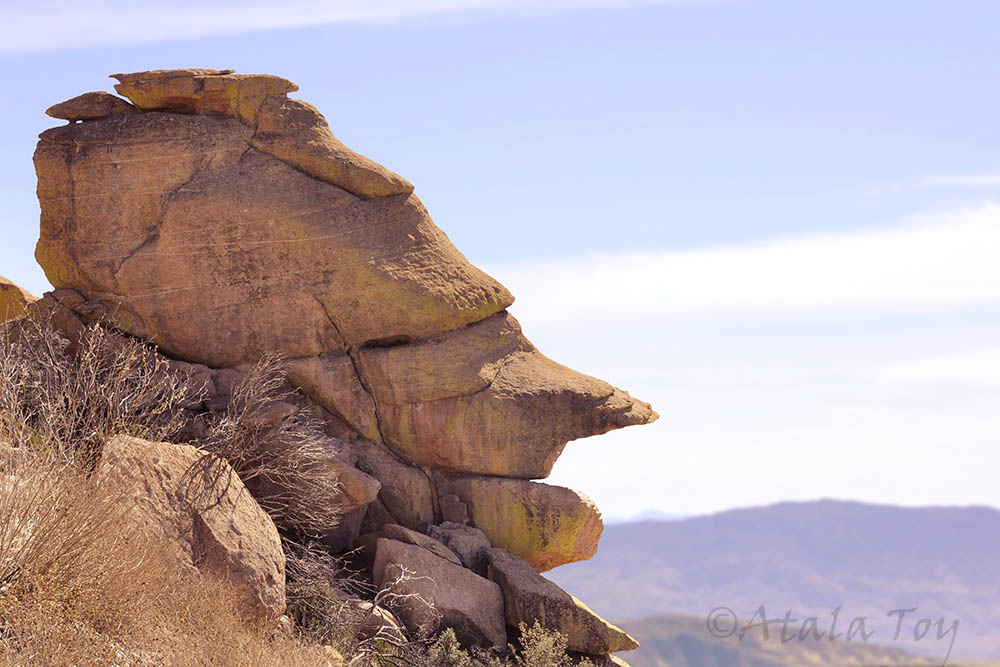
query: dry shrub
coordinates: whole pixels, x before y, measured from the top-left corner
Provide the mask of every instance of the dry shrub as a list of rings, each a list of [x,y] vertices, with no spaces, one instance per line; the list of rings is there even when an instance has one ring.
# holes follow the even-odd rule
[[[91,466],[96,460],[105,441],[115,434],[126,434],[151,440],[170,439],[183,425],[181,406],[191,400],[183,376],[168,371],[169,363],[150,346],[95,325],[84,328],[74,345],[62,335],[48,318],[23,317],[4,326],[0,332],[0,438],[12,444],[57,453],[65,459]]]
[[[193,387],[188,373],[177,370],[151,345],[95,324],[83,327],[72,344],[47,317],[24,317],[0,328],[0,441],[59,454],[64,459],[92,468],[105,442],[115,434],[125,434],[153,441],[187,441],[229,463],[261,506],[284,532],[316,536],[337,526],[340,516],[338,476],[330,463],[331,441],[323,432],[321,423],[296,401],[295,391],[286,383],[279,358],[268,357],[251,367],[233,389],[232,397],[223,413],[193,416],[186,408],[200,404],[202,397]],[[213,476],[225,471],[212,457],[206,457],[199,472]],[[277,406],[295,408],[270,420],[266,415]],[[202,428],[191,428],[193,420],[200,420]]]
[[[232,395],[224,413],[209,419],[206,436],[192,443],[224,460],[233,468],[261,506],[284,532],[298,535],[317,536],[337,526],[342,513],[339,502],[340,486],[336,470],[330,463],[334,453],[330,438],[323,432],[321,423],[297,402],[296,392],[287,383],[279,357],[267,356],[249,368],[233,389]]]

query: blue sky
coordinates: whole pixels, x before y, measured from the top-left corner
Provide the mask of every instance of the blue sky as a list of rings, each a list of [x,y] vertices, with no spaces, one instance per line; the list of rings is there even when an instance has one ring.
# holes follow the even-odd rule
[[[278,74],[300,84],[300,96],[323,110],[338,138],[411,179],[436,221],[464,252],[512,289],[525,332],[549,356],[617,383],[656,405],[659,423],[570,444],[552,479],[590,493],[609,516],[624,516],[652,508],[671,513],[696,513],[779,500],[833,497],[907,504],[1000,504],[997,400],[1000,396],[1000,133],[999,3],[989,2],[580,1],[500,0],[218,2],[0,2],[0,70],[6,95],[0,111],[1,274],[39,293],[45,280],[32,258],[38,213],[30,158],[37,133],[55,123],[41,112],[49,105],[88,90],[111,90],[111,72],[190,66]]]

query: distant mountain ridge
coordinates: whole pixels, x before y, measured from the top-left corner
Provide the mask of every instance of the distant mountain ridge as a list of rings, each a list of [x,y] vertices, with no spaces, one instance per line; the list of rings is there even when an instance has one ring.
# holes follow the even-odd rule
[[[723,606],[748,619],[763,605],[769,617],[781,616],[790,610],[796,617],[818,616],[823,623],[838,606],[843,620],[862,616],[879,629],[875,641],[925,655],[944,656],[948,638],[937,642],[933,631],[917,642],[912,641],[913,624],[920,618],[960,620],[952,655],[1000,658],[1000,510],[988,507],[939,507],[909,508],[827,500],[812,502],[791,502],[670,521],[644,521],[608,526],[594,559],[560,568],[546,575],[583,598],[599,613],[614,619],[638,619],[674,613],[703,619],[712,609]],[[919,610],[906,616],[899,641],[891,641],[897,617],[886,617],[891,610],[915,607]]]
[[[941,664],[940,660],[919,657],[894,647],[875,644],[826,640],[782,643],[778,635],[771,635],[769,641],[765,641],[758,635],[747,635],[742,641],[736,638],[720,639],[709,635],[704,619],[684,616],[669,615],[649,618],[631,623],[629,630],[643,643],[638,650],[624,655],[633,667],[822,667],[855,665],[869,667],[928,667]],[[950,667],[974,667],[965,662],[949,661]]]

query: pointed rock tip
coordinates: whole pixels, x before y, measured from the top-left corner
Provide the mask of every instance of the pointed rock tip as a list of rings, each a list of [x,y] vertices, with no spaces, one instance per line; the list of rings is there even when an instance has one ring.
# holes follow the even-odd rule
[[[48,116],[73,122],[99,119],[122,114],[137,112],[134,106],[124,99],[103,91],[96,91],[82,94],[48,108],[45,112]]]

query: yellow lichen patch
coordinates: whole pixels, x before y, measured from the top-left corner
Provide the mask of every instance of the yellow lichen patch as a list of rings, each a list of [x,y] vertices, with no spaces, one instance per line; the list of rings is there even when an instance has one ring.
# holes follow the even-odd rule
[[[521,557],[537,571],[545,571],[563,564],[589,559],[595,553],[603,528],[601,516],[593,502],[586,496],[570,489],[526,480],[443,474],[439,476],[438,494],[455,493],[468,505],[473,524],[485,533],[493,546],[500,547]]]

